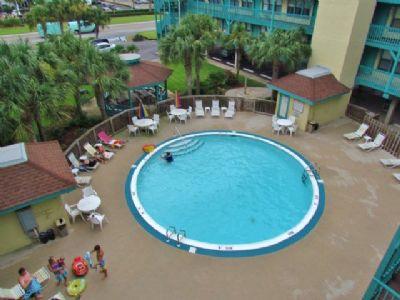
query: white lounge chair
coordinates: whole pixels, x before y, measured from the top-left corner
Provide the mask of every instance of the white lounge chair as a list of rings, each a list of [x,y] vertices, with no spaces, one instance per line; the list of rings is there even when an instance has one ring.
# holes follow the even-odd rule
[[[205,115],[203,105],[202,106],[202,101],[200,100],[196,100],[195,103],[195,113],[196,117],[204,117]]]
[[[382,147],[383,143],[385,139],[385,135],[381,133],[378,133],[373,142],[367,142],[359,144],[358,145],[360,149],[367,151],[371,151],[378,148]]]
[[[85,220],[81,212],[77,208],[77,204],[73,205],[71,205],[65,204],[64,207],[66,211],[71,218],[73,223],[75,223],[75,219],[78,215],[79,216],[85,221]]]
[[[100,156],[107,160],[109,160],[113,157],[115,153],[114,152],[105,150],[103,153],[99,153],[90,143],[85,143],[83,147],[87,152],[89,155],[95,158],[98,156]],[[100,145],[102,146],[101,143]]]
[[[226,112],[225,113],[225,118],[233,118],[235,114],[235,101],[229,101],[228,107]]]
[[[46,286],[50,279],[50,274],[46,267],[42,267],[34,273],[33,272],[33,277],[35,277],[42,287]]]
[[[380,159],[380,162],[386,167],[394,168],[399,167],[400,167],[400,159]]]
[[[354,140],[362,138],[366,133],[369,127],[370,126],[364,123],[362,124],[361,124],[359,128],[355,131],[350,133],[344,134],[343,137],[349,140]]]
[[[92,166],[90,166],[86,164],[81,164],[72,151],[68,156],[68,159],[71,163],[73,167],[82,171],[83,170],[96,170],[99,165],[99,163],[97,162]]]
[[[76,176],[74,177],[76,182],[78,186],[82,186],[89,185],[91,183],[92,177],[90,176]]]
[[[87,220],[91,223],[92,230],[94,227],[94,225],[99,225],[101,230],[103,229],[103,221],[107,221],[105,222],[109,223],[109,220],[105,217],[107,216],[94,212],[89,215]]]
[[[394,173],[393,175],[400,183],[400,173]]]
[[[0,288],[0,299],[10,299],[15,300],[20,299],[25,295],[25,291],[24,290],[20,285],[21,284],[18,284],[16,285],[10,289],[8,289]]]
[[[220,111],[219,100],[212,100],[211,115],[211,116],[215,117],[219,117],[220,115]]]
[[[58,293],[49,298],[48,300],[67,300],[64,295],[60,292],[58,292]]]

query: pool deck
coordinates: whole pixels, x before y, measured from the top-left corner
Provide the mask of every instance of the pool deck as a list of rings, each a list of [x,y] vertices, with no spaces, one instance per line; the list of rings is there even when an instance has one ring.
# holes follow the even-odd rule
[[[92,271],[87,277],[88,286],[81,299],[309,299],[357,299],[361,298],[389,244],[399,222],[400,209],[399,200],[400,185],[392,175],[394,169],[385,169],[379,162],[379,158],[391,158],[389,154],[381,150],[364,153],[356,147],[356,142],[351,143],[344,140],[341,134],[355,130],[358,125],[345,117],[312,134],[299,132],[295,137],[272,135],[270,116],[241,112],[232,120],[221,118],[194,119],[186,125],[176,124],[182,133],[198,130],[223,129],[246,131],[275,139],[304,154],[310,161],[318,164],[326,188],[326,205],[324,213],[315,229],[300,241],[278,252],[261,256],[242,258],[220,258],[190,254],[161,242],[145,231],[134,219],[126,204],[124,186],[126,178],[131,166],[142,153],[141,146],[146,143],[158,143],[174,134],[174,122],[171,127],[163,117],[160,132],[155,136],[145,136],[131,137],[125,147],[118,151],[113,159],[92,173],[93,186],[103,201],[101,208],[111,222],[102,229],[91,230],[89,225],[78,218],[69,228],[70,234],[46,245],[39,245],[0,258],[0,287],[12,287],[16,282],[18,268],[23,265],[32,272],[46,264],[49,255],[64,256],[69,266],[73,257],[81,255],[98,243],[103,246],[110,274],[108,279],[102,281],[100,273]],[[53,281],[44,290],[45,300],[59,290],[66,294],[64,286],[57,288]],[[65,196],[64,200],[71,204],[78,202],[81,195],[80,189]],[[127,138],[125,131],[121,136]]]

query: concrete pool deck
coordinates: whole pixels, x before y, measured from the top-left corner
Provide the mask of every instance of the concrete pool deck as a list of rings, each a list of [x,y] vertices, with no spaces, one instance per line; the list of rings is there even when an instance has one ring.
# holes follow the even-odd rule
[[[149,234],[137,223],[126,205],[124,186],[126,178],[131,166],[142,153],[141,146],[146,143],[157,143],[173,135],[175,124],[169,125],[163,117],[159,135],[131,137],[125,147],[117,152],[112,160],[92,173],[93,186],[103,201],[101,208],[110,221],[101,232],[98,228],[91,230],[88,224],[79,219],[69,227],[70,234],[46,245],[40,245],[0,258],[0,287],[10,287],[16,284],[18,267],[23,266],[32,272],[46,264],[49,255],[64,256],[69,266],[73,257],[81,255],[98,243],[103,246],[110,274],[108,279],[103,280],[98,272],[91,271],[87,278],[88,286],[81,299],[309,299],[360,299],[363,294],[384,254],[399,223],[400,207],[398,202],[400,187],[392,175],[394,169],[385,169],[379,162],[379,158],[392,157],[381,149],[367,154],[358,149],[355,142],[351,144],[342,138],[342,134],[354,130],[358,125],[345,117],[312,134],[299,132],[295,137],[273,135],[271,129],[271,117],[240,111],[233,120],[221,118],[194,119],[186,125],[176,124],[182,133],[198,130],[219,129],[242,130],[272,138],[291,147],[305,155],[309,160],[318,164],[320,174],[325,182],[326,196],[326,205],[324,213],[315,229],[300,241],[278,252],[262,256],[243,258],[218,258],[191,254],[166,245]],[[45,300],[59,290],[66,294],[65,287],[56,287],[53,281],[44,290]],[[67,203],[73,204],[79,201],[81,194],[79,189],[63,197]],[[126,131],[121,136],[127,138]]]

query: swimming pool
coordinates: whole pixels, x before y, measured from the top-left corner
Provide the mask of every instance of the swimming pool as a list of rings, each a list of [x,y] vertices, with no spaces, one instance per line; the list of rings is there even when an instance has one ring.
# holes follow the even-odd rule
[[[151,153],[143,156],[132,167],[126,183],[126,192],[128,204],[139,223],[148,231],[161,240],[179,248],[195,253],[223,256],[246,256],[266,253],[278,250],[301,238],[313,228],[322,214],[324,203],[324,191],[323,182],[310,163],[297,152],[272,140],[244,132],[224,131],[209,131],[190,134],[163,142]],[[172,151],[175,161],[168,163],[160,157],[167,151]]]

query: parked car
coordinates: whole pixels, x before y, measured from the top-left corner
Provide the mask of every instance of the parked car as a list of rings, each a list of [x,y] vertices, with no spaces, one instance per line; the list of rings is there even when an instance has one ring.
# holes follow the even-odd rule
[[[117,45],[104,42],[100,42],[102,43],[99,43],[95,45],[96,49],[100,52],[106,52],[110,51],[116,47],[116,46]]]
[[[91,41],[91,44],[95,46],[100,43],[106,43],[110,44],[110,41],[109,40],[104,38],[105,39],[95,39]]]
[[[108,12],[113,10],[111,8],[107,6],[103,6],[102,9],[103,11]]]
[[[88,21],[81,21],[80,24],[80,33],[90,33],[95,31],[95,24],[87,22]],[[75,33],[79,33],[78,21],[72,21],[72,22],[68,22],[68,26],[70,31]]]

